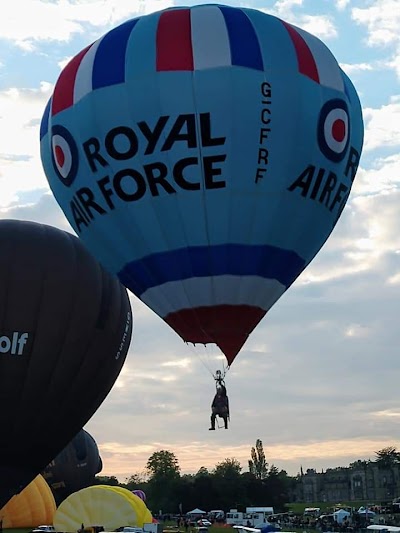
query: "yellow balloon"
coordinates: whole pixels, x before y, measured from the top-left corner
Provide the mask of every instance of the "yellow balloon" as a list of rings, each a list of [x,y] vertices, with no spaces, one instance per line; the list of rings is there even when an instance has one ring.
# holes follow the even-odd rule
[[[42,476],[38,475],[29,485],[18,494],[13,497],[0,511],[0,517],[3,521],[3,528],[14,528],[35,527],[41,524],[52,524],[56,508],[56,504],[53,495],[49,486]]]
[[[97,485],[85,488],[72,494],[63,501],[58,508],[54,516],[54,525],[57,531],[74,533],[81,528],[81,523],[85,526],[96,525],[102,525],[106,531],[111,531],[116,529],[121,526],[131,526],[142,527],[144,514],[142,509],[133,498],[131,498],[127,489],[102,485]]]
[[[143,523],[152,523],[153,519],[152,515],[149,509],[146,507],[145,515],[144,515],[143,519]]]
[[[143,527],[144,523],[152,523],[152,516],[146,505],[143,500],[129,490],[121,487],[115,486],[111,487],[111,486],[100,485],[103,487],[115,490],[122,494],[126,497],[130,499],[131,503],[133,506],[137,515],[138,527]]]

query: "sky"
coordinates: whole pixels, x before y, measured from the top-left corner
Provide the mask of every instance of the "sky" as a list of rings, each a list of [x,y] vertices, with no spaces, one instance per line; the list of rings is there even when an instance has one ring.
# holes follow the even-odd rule
[[[103,462],[103,475],[116,475],[122,482],[132,474],[144,472],[147,460],[154,451],[169,450],[176,455],[183,473],[195,473],[202,465],[210,469],[227,458],[236,458],[247,472],[251,448],[261,438],[267,461],[294,476],[302,469],[344,466],[357,459],[374,459],[376,451],[390,445],[400,448],[400,367],[399,363],[400,267],[400,8],[399,0],[251,0],[226,3],[259,9],[279,17],[318,36],[328,46],[357,89],[362,104],[365,127],[364,148],[351,196],[333,233],[315,259],[258,325],[237,357],[226,377],[231,409],[230,430],[208,431],[211,400],[215,391],[212,373],[222,365],[219,353],[189,347],[165,323],[135,297],[130,295],[135,324],[132,342],[123,370],[108,397],[85,427],[98,443]],[[0,0],[0,219],[33,220],[73,232],[50,191],[41,163],[39,145],[39,125],[45,107],[61,69],[81,49],[117,25],[133,17],[179,4],[166,0]]]

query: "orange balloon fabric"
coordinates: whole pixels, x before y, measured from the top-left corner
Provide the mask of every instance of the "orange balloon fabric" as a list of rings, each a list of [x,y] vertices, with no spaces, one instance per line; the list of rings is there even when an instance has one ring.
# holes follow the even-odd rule
[[[3,528],[12,528],[35,527],[41,524],[52,524],[54,515],[56,508],[56,504],[50,487],[42,476],[38,475],[25,489],[11,499],[0,511],[0,517],[3,521]]]

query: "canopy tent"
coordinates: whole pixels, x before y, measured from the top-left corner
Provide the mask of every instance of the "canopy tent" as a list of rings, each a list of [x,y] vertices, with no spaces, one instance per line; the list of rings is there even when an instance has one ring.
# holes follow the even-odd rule
[[[207,512],[202,510],[198,508],[196,508],[191,511],[185,514],[190,515],[206,515],[207,513]]]
[[[349,512],[344,509],[339,509],[333,513],[333,517],[335,521],[339,524],[341,524],[345,518],[351,517],[350,516],[350,512]]]

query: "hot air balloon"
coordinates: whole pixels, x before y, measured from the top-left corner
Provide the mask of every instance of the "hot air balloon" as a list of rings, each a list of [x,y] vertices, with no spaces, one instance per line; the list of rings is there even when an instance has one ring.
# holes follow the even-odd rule
[[[94,524],[103,526],[106,531],[113,531],[123,525],[142,528],[144,523],[152,523],[152,517],[151,513],[142,500],[125,488],[103,485],[97,485],[85,488],[72,494],[61,503],[54,516],[54,524],[57,531],[74,533],[81,528],[81,524],[87,525]]]
[[[37,475],[20,493],[12,497],[8,503],[0,510],[0,514],[3,528],[7,529],[16,528],[24,528],[35,527],[39,524],[52,524],[56,506],[55,499],[49,486],[41,475]]]
[[[94,484],[95,475],[102,470],[102,462],[96,442],[92,436],[86,431],[82,429],[63,450],[59,453],[55,459],[50,462],[42,473],[50,487],[58,504],[72,493]]]
[[[179,334],[184,341],[196,344],[216,343],[230,366],[253,329],[316,255],[332,231],[346,203],[357,170],[363,142],[362,110],[355,88],[326,46],[318,38],[295,26],[258,10],[220,5],[199,5],[169,9],[133,19],[115,28],[76,55],[62,71],[44,113],[40,130],[42,163],[51,188],[72,227],[100,262]]]
[[[146,500],[146,495],[144,491],[140,489],[137,489],[132,491],[132,493],[138,497],[143,501],[145,502]]]
[[[34,223],[12,220],[0,220],[0,361],[0,423],[2,438],[0,444],[0,508],[15,494],[25,487],[67,445],[94,413],[106,397],[120,372],[130,343],[132,320],[130,304],[126,289],[94,259],[76,236],[52,227]]]

